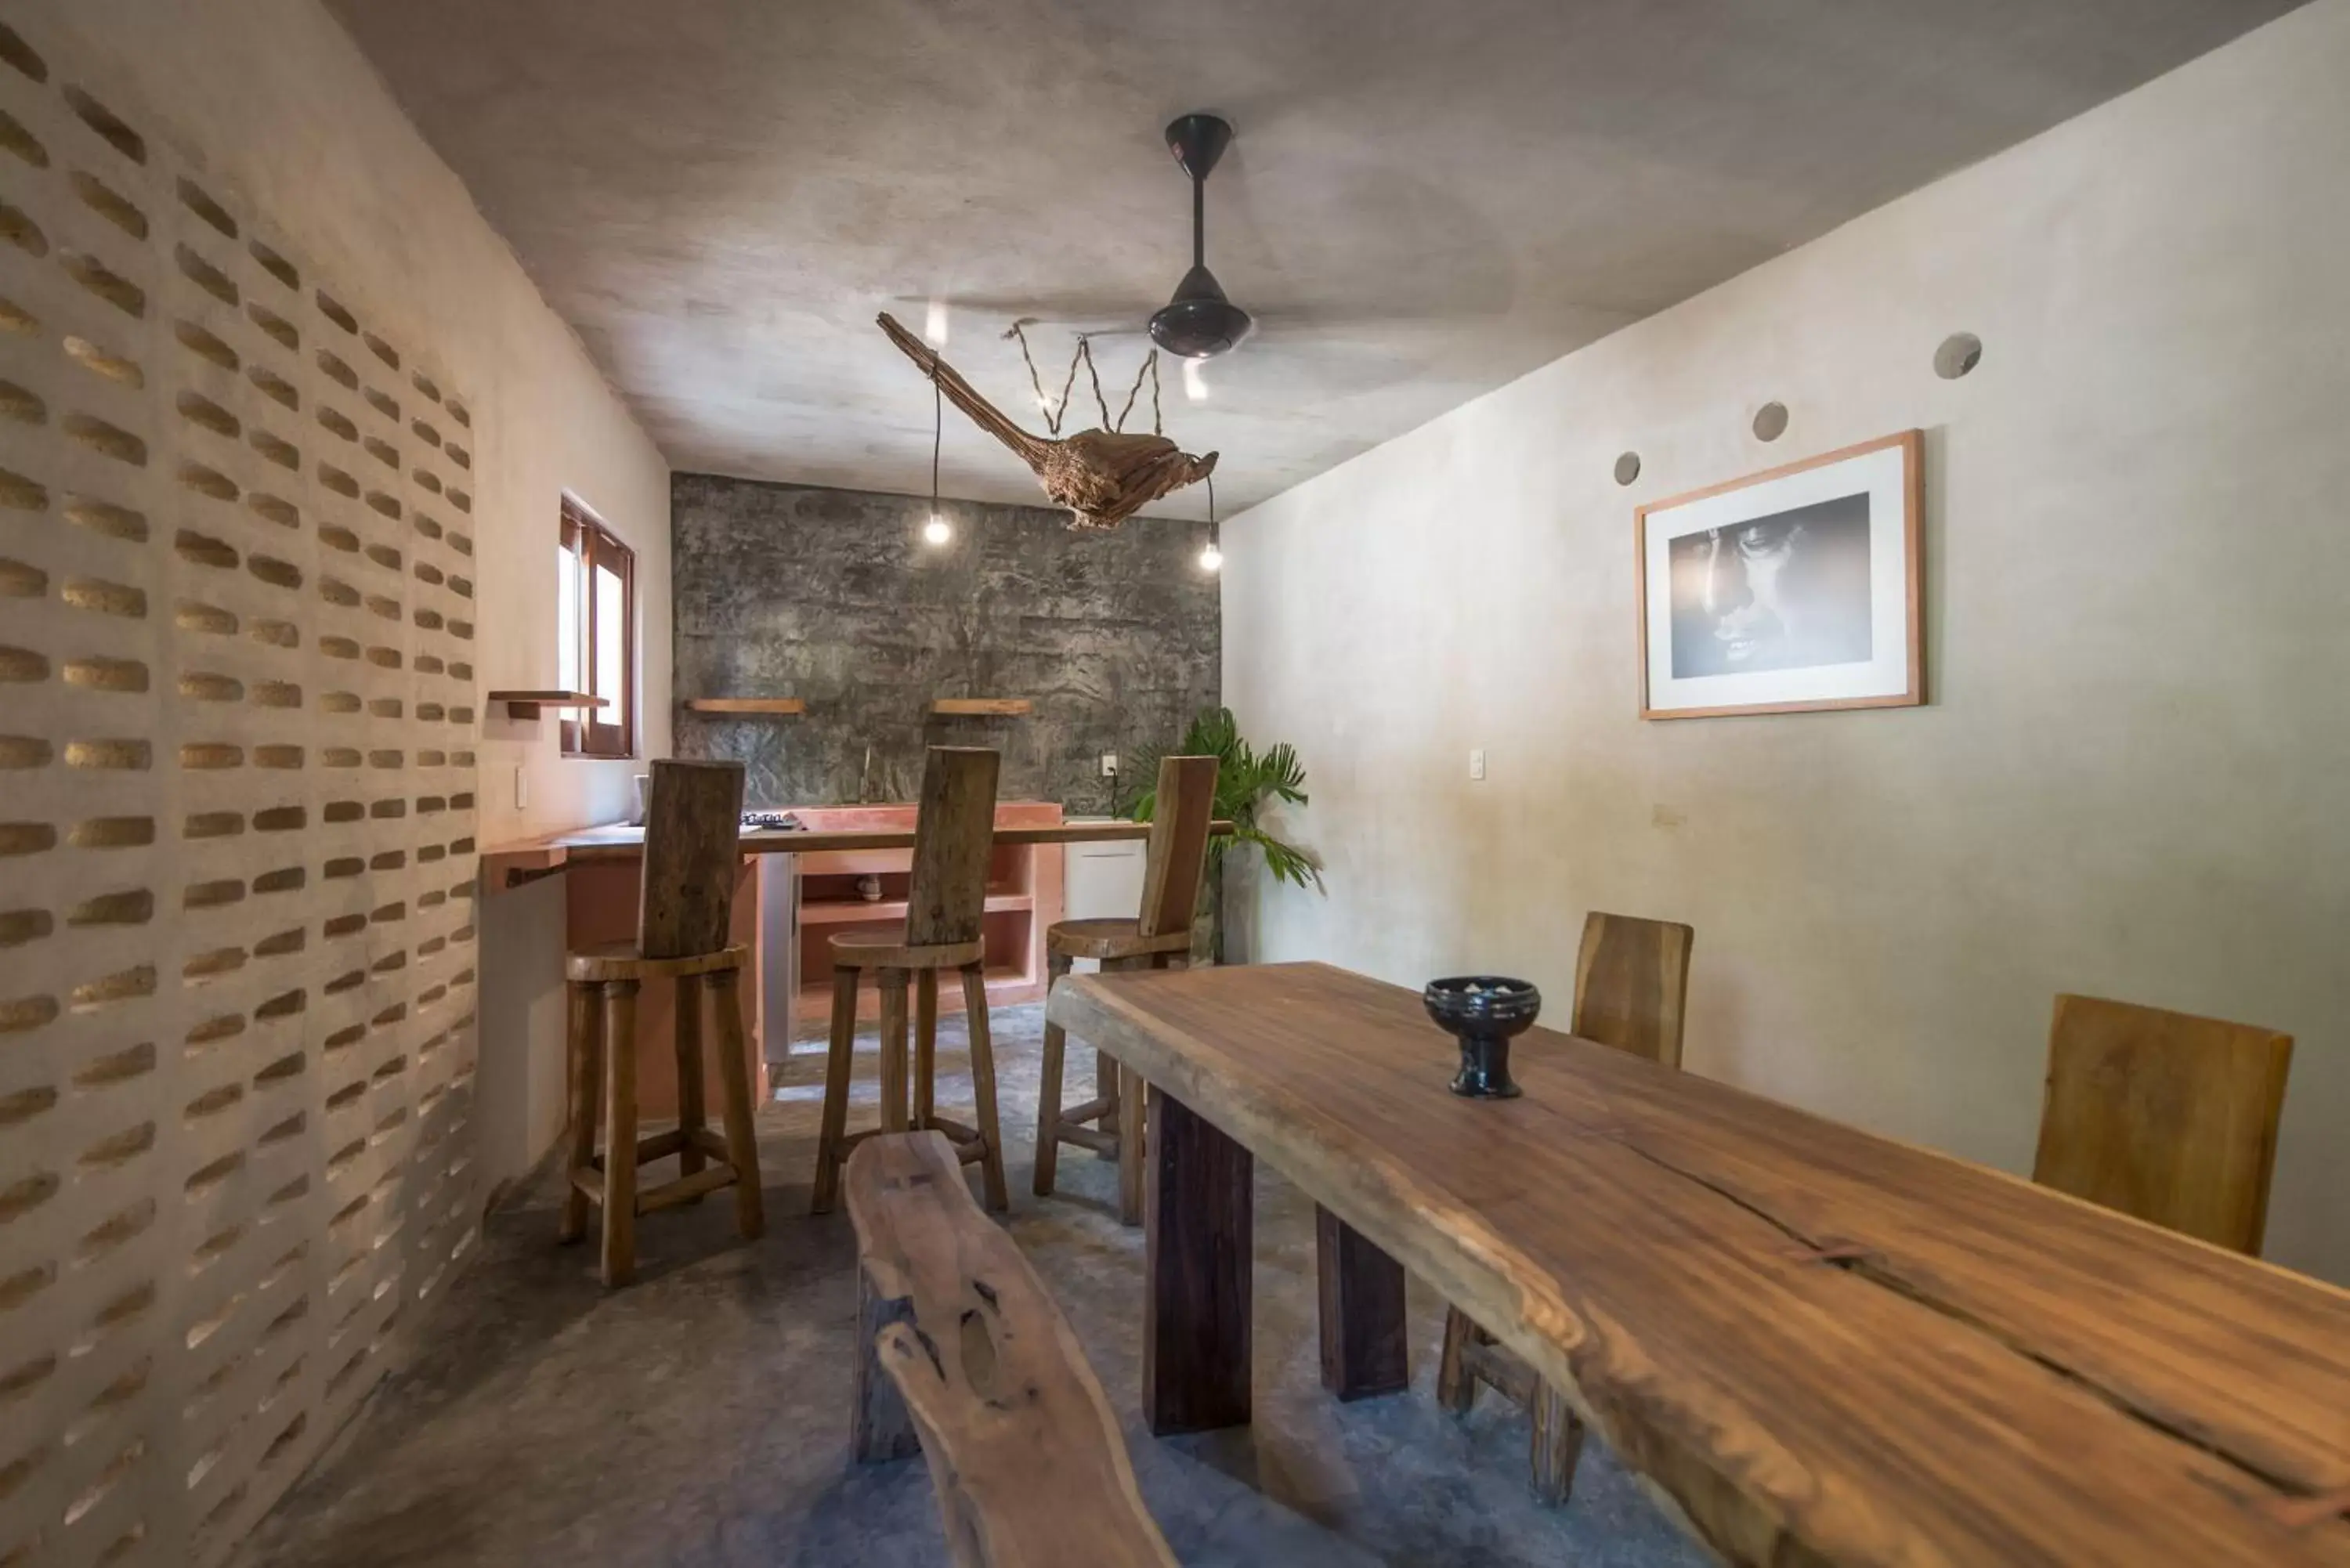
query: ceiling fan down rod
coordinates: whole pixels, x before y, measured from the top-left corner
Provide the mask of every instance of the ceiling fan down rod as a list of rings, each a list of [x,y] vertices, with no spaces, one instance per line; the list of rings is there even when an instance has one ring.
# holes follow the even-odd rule
[[[1193,193],[1193,267],[1204,267],[1204,174],[1196,173],[1192,174]]]

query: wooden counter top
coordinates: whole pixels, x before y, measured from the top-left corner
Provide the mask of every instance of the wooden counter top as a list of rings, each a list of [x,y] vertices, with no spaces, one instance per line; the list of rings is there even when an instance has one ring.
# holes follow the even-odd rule
[[[642,856],[643,827],[608,824],[484,848],[480,859],[485,889],[494,893],[563,869],[566,866],[634,859]],[[752,855],[909,849],[916,837],[911,828],[863,828],[824,831],[744,831],[740,839],[741,853]],[[997,845],[1058,845],[1148,838],[1149,823],[1112,821],[1024,827],[998,826],[993,838]],[[1233,825],[1222,820],[1211,825],[1211,833],[1230,834]]]

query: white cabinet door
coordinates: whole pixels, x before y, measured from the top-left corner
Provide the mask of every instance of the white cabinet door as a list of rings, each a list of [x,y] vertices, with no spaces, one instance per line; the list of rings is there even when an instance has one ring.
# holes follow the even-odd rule
[[[1142,839],[1073,844],[1066,848],[1064,914],[1069,919],[1134,918],[1139,910],[1146,865],[1146,844]],[[1087,972],[1099,967],[1091,960],[1078,960],[1072,965],[1075,971]]]

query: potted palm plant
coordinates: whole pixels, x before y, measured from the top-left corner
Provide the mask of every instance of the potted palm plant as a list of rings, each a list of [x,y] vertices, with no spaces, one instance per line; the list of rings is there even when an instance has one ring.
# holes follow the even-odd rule
[[[1309,853],[1275,836],[1262,825],[1259,815],[1272,802],[1305,805],[1305,772],[1293,745],[1281,742],[1259,753],[1242,736],[1232,711],[1220,707],[1201,711],[1172,750],[1144,747],[1138,756],[1138,776],[1152,782],[1128,807],[1128,819],[1144,823],[1153,818],[1158,763],[1163,755],[1214,755],[1219,761],[1213,815],[1234,825],[1232,833],[1210,837],[1201,894],[1205,928],[1216,961],[1222,962],[1223,922],[1219,917],[1223,869],[1231,855],[1253,849],[1276,882],[1322,888],[1322,873]]]

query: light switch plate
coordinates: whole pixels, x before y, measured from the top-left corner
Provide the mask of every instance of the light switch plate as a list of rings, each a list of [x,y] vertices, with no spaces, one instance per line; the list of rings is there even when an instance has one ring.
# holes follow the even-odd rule
[[[1105,753],[1100,755],[1100,763],[1101,773],[1104,777],[1114,777],[1118,775],[1119,769],[1118,753]]]
[[[1484,749],[1471,749],[1470,755],[1470,775],[1472,780],[1482,781],[1486,776],[1486,756]]]
[[[526,767],[517,764],[515,769],[514,783],[514,802],[515,810],[528,809],[528,774]]]

